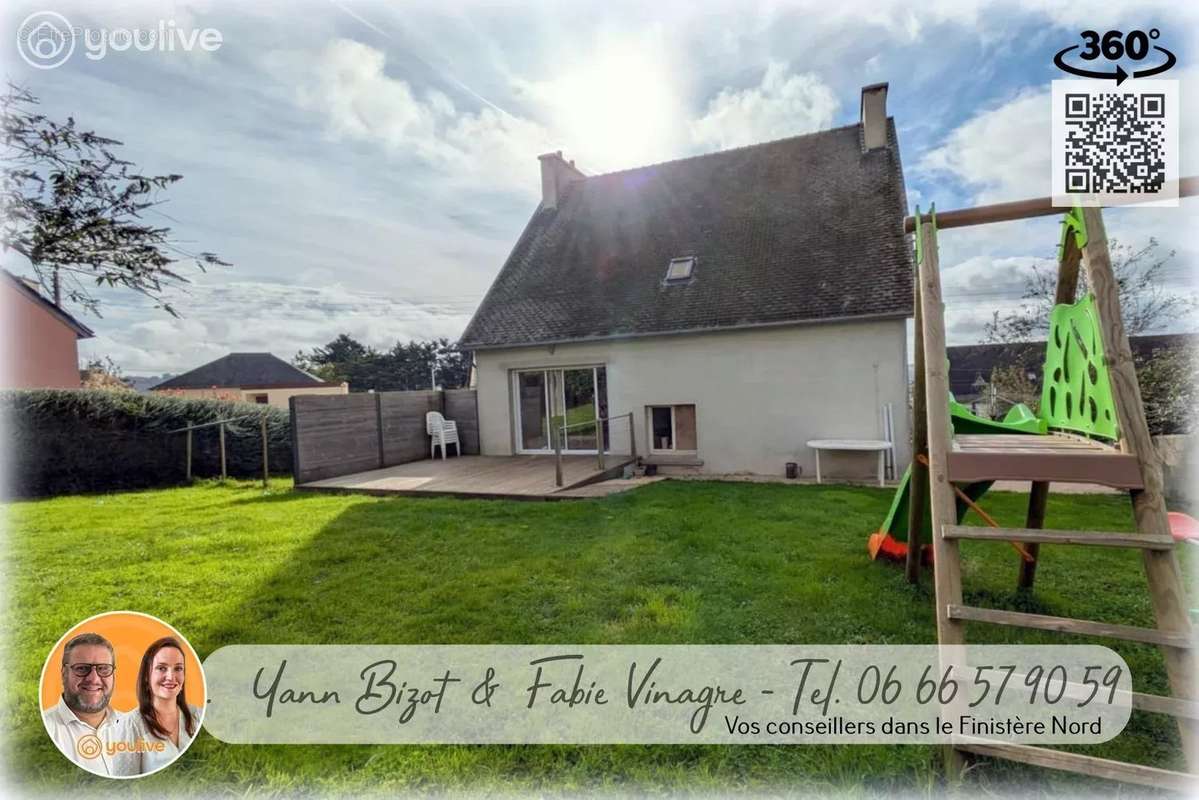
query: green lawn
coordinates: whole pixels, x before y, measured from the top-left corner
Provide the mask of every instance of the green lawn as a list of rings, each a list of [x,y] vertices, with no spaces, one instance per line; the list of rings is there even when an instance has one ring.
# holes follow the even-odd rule
[[[298,494],[279,481],[266,493],[255,484],[202,484],[186,489],[63,498],[7,505],[7,578],[10,621],[1,722],[9,733],[8,770],[22,786],[56,792],[108,786],[69,765],[48,741],[37,714],[36,683],[46,653],[66,628],[102,609],[131,609],[159,615],[186,634],[202,656],[229,643],[921,643],[935,642],[930,580],[916,590],[895,566],[867,560],[864,541],[887,511],[891,492],[878,489],[668,481],[600,500],[552,504]],[[120,787],[134,794],[193,789],[208,793],[293,795],[302,791],[361,794],[466,790],[763,793],[830,790],[865,795],[935,792],[939,761],[935,747],[763,746],[228,746],[204,734],[182,761],[163,773]],[[966,542],[963,580],[968,603],[1144,625],[1153,624],[1138,553],[1090,548],[1046,548],[1034,597],[1015,595],[1016,555],[1004,544]],[[1045,793],[1118,792],[1118,786],[1002,763],[986,763],[969,773],[973,791],[1013,791],[1026,783]],[[1126,733],[1094,753],[1181,769],[1172,722],[1136,712]],[[1131,529],[1127,498],[1053,496],[1046,526],[1076,529]],[[1130,663],[1138,690],[1164,692],[1164,674],[1155,648],[1110,642]],[[1061,643],[1066,637],[975,624],[972,641]],[[1024,497],[995,493],[983,503],[1005,525],[1022,523]]]

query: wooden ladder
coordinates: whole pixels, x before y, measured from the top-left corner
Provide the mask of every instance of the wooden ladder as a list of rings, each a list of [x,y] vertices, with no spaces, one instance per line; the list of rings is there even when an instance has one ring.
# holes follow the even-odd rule
[[[927,418],[927,430],[917,423],[914,457],[927,448],[938,643],[945,645],[965,645],[967,621],[1112,638],[1157,645],[1163,654],[1173,698],[1133,693],[1132,708],[1176,716],[1188,769],[1194,772],[1199,733],[1194,645],[1182,579],[1168,525],[1160,463],[1150,439],[1128,339],[1122,321],[1103,221],[1100,208],[1083,208],[1086,242],[1080,249],[1074,235],[1066,235],[1059,262],[1057,303],[1073,303],[1082,260],[1096,303],[1121,434],[1120,448],[1138,457],[1144,488],[1130,493],[1138,533],[1130,534],[1089,531],[1042,531],[1048,484],[1033,483],[1025,529],[963,527],[957,524],[954,490],[947,469],[951,445],[951,423],[946,402],[949,390],[946,362],[944,308],[939,270],[935,221],[917,227],[918,249],[916,308],[916,392]],[[959,541],[965,539],[1020,541],[1035,559],[1041,544],[1140,549],[1157,627],[1151,628],[976,607],[963,604]],[[1194,775],[1039,747],[1000,742],[963,740],[945,749],[947,775],[954,780],[964,767],[964,752],[1144,785],[1185,790],[1198,785]],[[1036,560],[1021,565],[1020,586],[1032,586]],[[919,541],[913,538],[908,547],[919,550]]]

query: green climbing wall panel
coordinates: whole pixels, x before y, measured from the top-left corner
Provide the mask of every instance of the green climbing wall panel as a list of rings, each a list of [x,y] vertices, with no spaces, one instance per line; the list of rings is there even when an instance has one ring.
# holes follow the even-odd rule
[[[1056,305],[1051,312],[1040,412],[1050,428],[1072,431],[1096,437],[1118,440],[1118,424],[1096,311],[1093,296],[1089,295],[1073,305]]]

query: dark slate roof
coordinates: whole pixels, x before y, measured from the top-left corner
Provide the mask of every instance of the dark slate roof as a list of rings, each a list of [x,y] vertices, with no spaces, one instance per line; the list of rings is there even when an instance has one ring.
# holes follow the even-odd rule
[[[860,124],[621,172],[588,177],[567,187],[556,211],[538,208],[463,335],[462,345],[470,348],[606,338],[865,317],[910,316],[913,308],[911,251],[901,227],[907,207],[893,121],[888,119],[890,146],[863,153]],[[663,285],[669,260],[681,256],[696,256],[693,278],[683,285]]]
[[[20,278],[10,273],[6,270],[0,269],[0,275],[9,280],[17,289],[46,310],[50,314],[75,332],[77,339],[94,338],[94,332],[66,311],[47,298]]]
[[[993,368],[1021,364],[1036,374],[1035,382],[1039,384],[1041,379],[1041,369],[1044,362],[1046,341],[1004,344],[985,344],[947,347],[947,354],[950,364],[949,380],[951,392],[960,400],[977,394],[976,381],[989,381]],[[1199,334],[1161,334],[1133,336],[1129,340],[1134,359],[1139,362],[1147,360],[1158,350],[1186,347],[1199,348]]]
[[[153,386],[150,390],[167,389],[250,388],[299,388],[307,386],[322,386],[326,383],[270,353],[233,353]]]

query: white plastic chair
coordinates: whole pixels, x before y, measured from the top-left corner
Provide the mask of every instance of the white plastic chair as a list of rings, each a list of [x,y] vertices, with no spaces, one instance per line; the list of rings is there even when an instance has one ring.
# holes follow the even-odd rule
[[[446,420],[439,412],[431,411],[426,414],[426,425],[427,433],[431,437],[430,458],[434,460],[437,446],[441,447],[443,460],[447,460],[447,445],[455,444],[457,455],[461,455],[461,447],[455,422]]]

